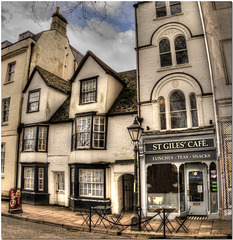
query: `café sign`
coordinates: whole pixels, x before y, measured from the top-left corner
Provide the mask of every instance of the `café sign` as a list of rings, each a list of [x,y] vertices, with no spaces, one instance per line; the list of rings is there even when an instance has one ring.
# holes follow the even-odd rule
[[[212,138],[208,139],[204,139],[194,140],[182,141],[166,142],[154,143],[150,143],[146,144],[146,151],[152,151],[157,152],[163,150],[172,150],[189,149],[207,148],[214,147],[214,139]]]

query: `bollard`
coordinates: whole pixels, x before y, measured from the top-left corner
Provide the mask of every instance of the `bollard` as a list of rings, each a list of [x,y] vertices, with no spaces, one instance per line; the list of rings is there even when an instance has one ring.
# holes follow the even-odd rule
[[[166,229],[165,228],[166,224],[165,213],[165,209],[163,209],[163,217],[164,229],[163,228],[164,236],[164,240],[166,237],[166,232],[165,234]]]
[[[92,215],[91,210],[92,210],[92,206],[90,204],[90,210],[89,223],[89,232],[91,232],[91,224],[92,218],[91,220]]]

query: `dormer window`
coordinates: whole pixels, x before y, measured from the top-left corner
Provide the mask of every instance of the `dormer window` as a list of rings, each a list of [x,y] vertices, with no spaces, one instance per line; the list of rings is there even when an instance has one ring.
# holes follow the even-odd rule
[[[27,111],[28,113],[33,112],[35,112],[39,111],[40,94],[40,89],[36,89],[38,90],[29,91],[28,100],[28,106]]]
[[[97,101],[97,77],[95,77],[93,78],[85,79],[81,80],[80,97],[80,102],[81,104],[92,103]]]

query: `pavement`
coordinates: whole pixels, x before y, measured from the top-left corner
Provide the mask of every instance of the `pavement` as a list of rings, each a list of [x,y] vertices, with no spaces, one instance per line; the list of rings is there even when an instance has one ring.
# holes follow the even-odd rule
[[[82,226],[83,220],[82,216],[76,214],[78,212],[70,211],[67,207],[53,206],[43,206],[26,204],[22,204],[22,213],[13,214],[8,212],[9,208],[9,202],[5,201],[1,201],[1,210],[2,216],[10,217],[20,219],[26,221],[62,227],[71,230],[89,232],[89,226],[85,224]],[[232,239],[232,220],[207,219],[199,217],[201,218],[188,219],[185,224],[189,230],[188,234],[181,230],[177,233],[173,230],[171,234],[166,228],[166,238],[175,239],[189,239],[193,238],[198,239],[225,239],[229,238]],[[120,233],[117,228],[110,229],[110,225],[104,221],[107,227],[106,229],[102,223],[91,228],[91,233],[98,233],[116,236],[118,239],[119,234],[130,239],[159,239],[164,237],[163,232],[163,227],[160,231],[156,232],[161,222],[158,218],[149,222],[154,230],[149,232],[147,231],[131,231],[129,227]],[[134,213],[126,213],[121,221],[121,223],[126,225],[131,223],[131,219]],[[178,226],[175,220],[171,220],[171,223],[176,230]],[[97,221],[99,215],[94,215],[92,218],[93,222]]]

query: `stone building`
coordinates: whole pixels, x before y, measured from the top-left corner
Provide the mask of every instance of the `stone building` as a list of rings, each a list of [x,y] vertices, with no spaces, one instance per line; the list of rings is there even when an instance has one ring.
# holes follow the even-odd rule
[[[59,8],[57,12],[53,14],[51,26],[50,30],[44,31],[37,34],[33,34],[29,30],[19,35],[18,41],[14,43],[7,41],[2,42],[2,53],[1,84],[2,104],[1,135],[1,178],[2,196],[8,196],[10,188],[18,186],[17,185],[19,162],[19,150],[20,142],[19,137],[21,130],[20,125],[21,121],[22,101],[22,92],[35,66],[39,66],[68,81],[72,76],[83,56],[82,54],[70,45],[66,33],[66,28],[67,22],[65,18],[59,14]],[[35,102],[38,97],[37,93],[31,95],[30,102]]]
[[[213,88],[213,77],[209,67],[209,50],[206,46],[205,29],[199,4],[193,1],[161,2],[143,2],[135,5],[136,32],[137,44],[136,48],[137,54],[138,90],[139,110],[138,114],[144,131],[141,142],[140,153],[141,177],[140,181],[141,205],[144,213],[149,213],[159,207],[171,207],[175,209],[171,216],[178,215],[189,210],[190,215],[205,215],[211,218],[221,218],[222,210],[221,195],[224,190],[221,186],[220,149],[219,144],[218,123],[216,119],[216,99],[218,104],[228,102],[227,109],[231,104],[231,96],[230,89],[226,91],[226,95],[220,97],[221,91],[216,95],[218,88]],[[224,78],[224,71],[220,77],[216,71],[215,87],[221,87],[217,78],[222,78],[224,84],[223,91],[227,87]],[[223,110],[228,120],[232,113]],[[216,64],[214,56],[212,56],[212,65]],[[232,141],[229,134],[229,147]],[[231,38],[230,32],[226,38]],[[211,31],[206,24],[207,31]],[[229,29],[229,24],[224,29]],[[223,40],[223,36],[217,40]],[[210,24],[209,28],[214,27]]]
[[[214,92],[213,91],[215,103],[216,121],[217,124],[216,129],[218,140],[218,147],[220,167],[220,174],[222,186],[222,215],[224,219],[232,217],[232,2],[226,1],[222,1],[220,2],[201,2],[201,9],[203,17],[203,26],[206,38],[206,43],[208,47],[209,61]]]

